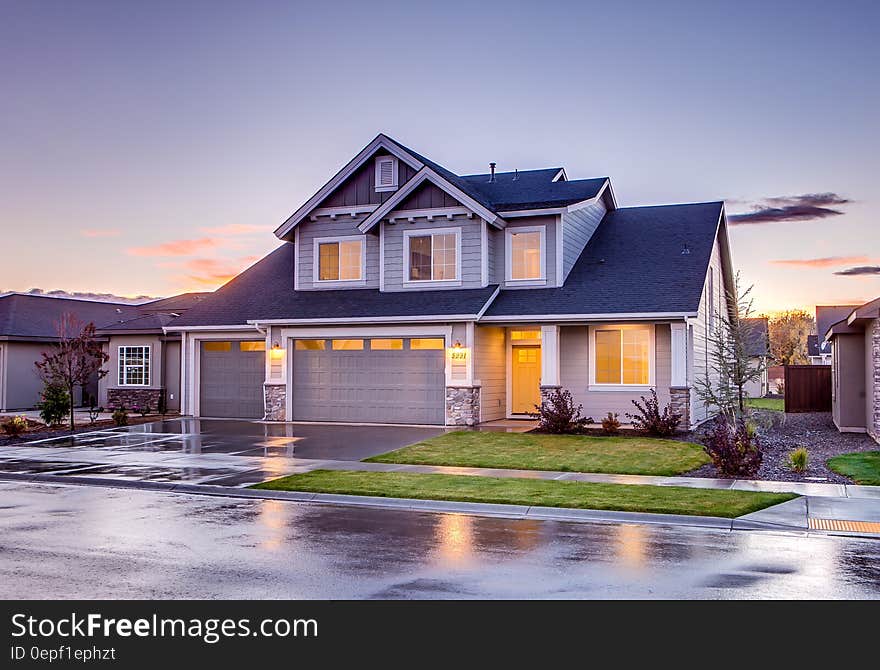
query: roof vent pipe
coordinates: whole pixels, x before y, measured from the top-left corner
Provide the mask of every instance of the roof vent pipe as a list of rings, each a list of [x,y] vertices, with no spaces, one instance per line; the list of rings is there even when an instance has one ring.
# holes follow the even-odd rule
[[[516,181],[518,178],[518,169],[515,169],[514,178],[513,176],[513,181]]]
[[[496,164],[495,162],[491,162],[489,163],[490,171],[490,175],[489,182],[494,184],[495,180],[495,172]]]

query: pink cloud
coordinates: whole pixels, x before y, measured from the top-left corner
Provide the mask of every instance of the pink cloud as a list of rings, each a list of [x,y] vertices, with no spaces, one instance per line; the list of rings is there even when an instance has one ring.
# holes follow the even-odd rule
[[[205,233],[219,235],[243,235],[260,232],[266,232],[266,227],[249,224],[236,224],[234,223],[221,226],[213,227],[201,227],[200,230]]]
[[[116,237],[120,235],[121,231],[114,229],[83,229],[78,232],[82,237],[91,238],[101,238]]]
[[[791,267],[812,268],[821,268],[834,267],[853,264],[868,263],[871,259],[866,256],[834,256],[829,257],[806,259],[780,259],[770,260],[771,264]]]
[[[218,246],[218,241],[206,237],[197,239],[172,241],[152,246],[140,247],[135,247],[127,249],[127,253],[136,256],[154,257],[169,256],[189,256]]]
[[[215,288],[227,282],[236,276],[249,265],[258,260],[259,256],[249,256],[234,260],[225,260],[209,258],[197,258],[191,259],[182,264],[183,269],[187,272],[186,278],[198,286]]]

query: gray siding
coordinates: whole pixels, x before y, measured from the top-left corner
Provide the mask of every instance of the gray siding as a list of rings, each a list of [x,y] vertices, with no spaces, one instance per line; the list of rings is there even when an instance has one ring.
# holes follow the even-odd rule
[[[354,217],[342,215],[333,220],[328,217],[319,217],[317,221],[306,220],[299,227],[299,244],[297,256],[298,289],[303,290],[339,289],[341,284],[317,285],[313,283],[314,251],[314,242],[315,238],[357,235],[364,236],[366,247],[365,285],[348,284],[353,288],[379,288],[379,239],[378,234],[369,233],[364,235],[356,227],[366,218],[367,213]]]
[[[475,330],[474,363],[475,380],[479,381],[481,385],[481,421],[490,421],[505,418],[506,414],[506,342],[505,329],[500,327],[489,327],[477,326]]]
[[[866,355],[865,348],[866,342],[863,334],[846,334],[835,337],[833,353],[834,361],[832,373],[832,407],[834,423],[841,428],[866,428],[866,383],[865,366]]]
[[[5,386],[5,405],[4,410],[27,409],[33,408],[39,403],[42,384],[36,372],[35,362],[41,359],[41,353],[50,349],[52,344],[17,342],[2,342],[0,346],[4,348]]]
[[[425,182],[420,185],[411,193],[396,207],[396,211],[418,209],[424,209],[454,207],[462,206],[457,200],[431,182]]]
[[[562,215],[563,235],[563,278],[566,278],[589,240],[597,228],[606,212],[605,203],[600,199],[595,203],[573,212],[567,212]]]
[[[381,151],[367,161],[353,174],[321,203],[318,207],[337,207],[354,205],[377,204],[384,202],[394,195],[395,191],[387,192],[375,192],[375,158],[380,155],[388,155]],[[401,161],[398,161],[398,184],[401,188],[415,173],[413,169]]]
[[[469,219],[465,216],[456,216],[452,220],[436,219],[430,222],[425,219],[418,219],[412,224],[403,222],[392,225],[385,223],[384,230],[385,290],[390,291],[448,288],[479,288],[481,284],[481,220],[476,217]],[[440,283],[432,283],[425,286],[404,286],[408,264],[404,258],[404,231],[440,229],[443,228],[461,228],[461,283],[453,286]]]
[[[617,412],[622,423],[629,421],[624,414],[634,412],[633,399],[638,400],[641,395],[648,395],[647,391],[612,390],[591,391],[589,387],[589,364],[590,358],[588,330],[586,326],[561,327],[560,338],[560,355],[561,385],[572,393],[575,403],[583,404],[583,413],[599,422],[609,412]],[[670,399],[669,392],[671,377],[671,338],[668,324],[657,324],[655,328],[655,386],[661,405],[668,404]]]
[[[176,341],[163,342],[163,362],[164,372],[163,379],[166,391],[166,406],[169,411],[178,411],[180,408],[180,399],[181,391],[180,387],[181,351],[181,343]]]

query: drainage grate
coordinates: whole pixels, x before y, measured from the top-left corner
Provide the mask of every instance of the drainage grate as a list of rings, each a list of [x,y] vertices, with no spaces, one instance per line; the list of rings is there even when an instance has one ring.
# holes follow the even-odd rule
[[[809,528],[814,530],[837,531],[867,533],[880,533],[880,522],[872,522],[845,520],[809,518]]]

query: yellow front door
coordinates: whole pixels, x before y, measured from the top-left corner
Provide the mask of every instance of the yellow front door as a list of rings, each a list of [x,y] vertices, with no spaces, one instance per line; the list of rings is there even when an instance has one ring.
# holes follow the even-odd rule
[[[534,413],[541,400],[540,390],[541,370],[541,363],[540,346],[513,346],[512,351],[512,376],[511,385],[512,389],[511,410],[513,414],[519,414]]]

